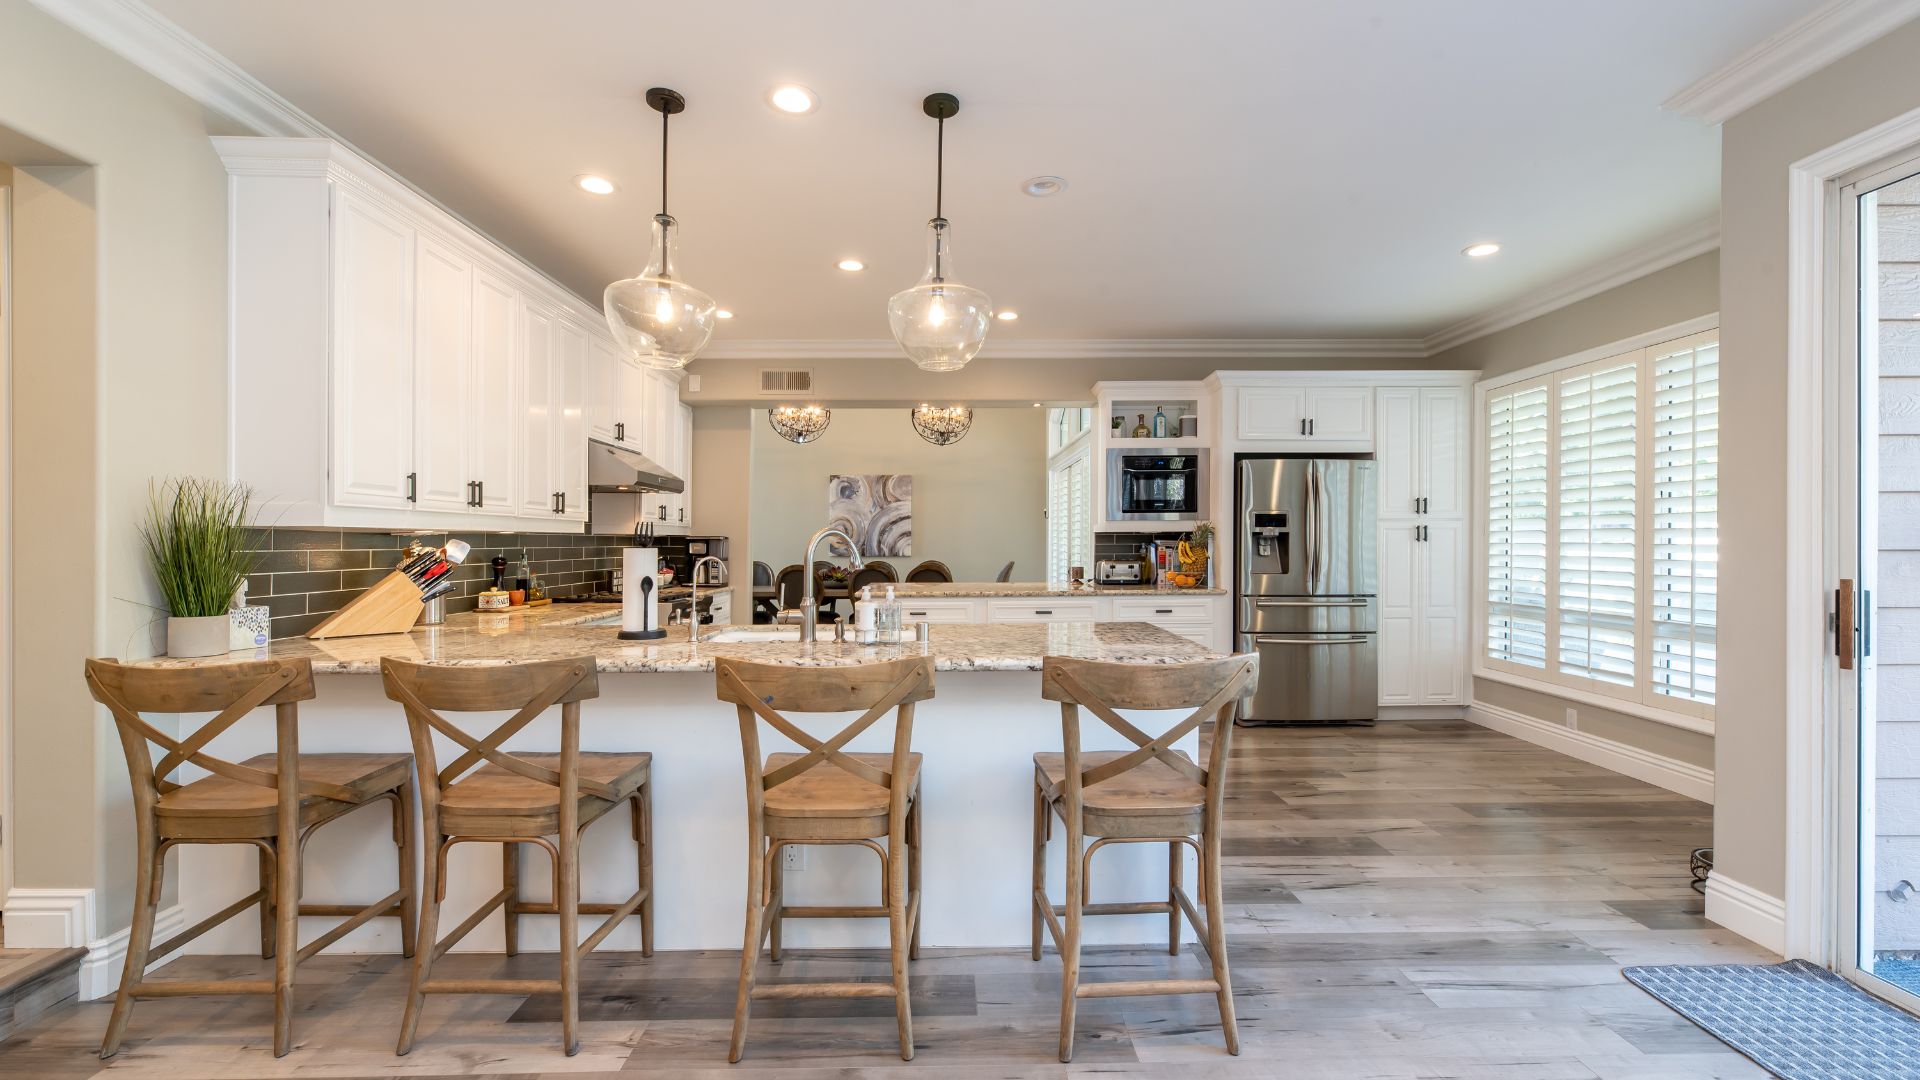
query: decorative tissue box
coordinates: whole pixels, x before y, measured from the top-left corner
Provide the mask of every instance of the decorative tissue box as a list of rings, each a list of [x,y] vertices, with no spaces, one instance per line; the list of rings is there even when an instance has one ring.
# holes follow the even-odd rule
[[[230,612],[230,650],[246,650],[266,647],[270,639],[271,623],[269,606],[261,605],[250,605],[233,608]]]

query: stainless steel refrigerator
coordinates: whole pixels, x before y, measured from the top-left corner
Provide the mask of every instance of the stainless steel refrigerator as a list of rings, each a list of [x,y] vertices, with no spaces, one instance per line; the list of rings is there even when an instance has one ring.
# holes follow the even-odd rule
[[[1280,456],[1239,458],[1236,481],[1236,647],[1260,655],[1258,692],[1243,711],[1243,724],[1369,723],[1377,718],[1376,465],[1369,457]]]

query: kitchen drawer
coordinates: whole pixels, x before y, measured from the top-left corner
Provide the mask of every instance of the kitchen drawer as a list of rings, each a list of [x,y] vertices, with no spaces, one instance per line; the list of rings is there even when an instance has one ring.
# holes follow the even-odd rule
[[[1133,621],[1153,623],[1212,621],[1215,617],[1215,602],[1207,599],[1154,597],[1117,597],[1112,602],[1112,621]]]
[[[923,621],[931,623],[969,623],[977,621],[975,601],[963,600],[918,600],[911,598],[901,598],[903,621],[908,624]]]
[[[1096,617],[1094,601],[1090,599],[1044,600],[991,600],[988,605],[988,621],[992,623],[1031,622],[1094,622]]]
[[[1211,623],[1190,623],[1167,623],[1160,627],[1170,633],[1183,637],[1209,649],[1223,652],[1218,643],[1218,632]]]

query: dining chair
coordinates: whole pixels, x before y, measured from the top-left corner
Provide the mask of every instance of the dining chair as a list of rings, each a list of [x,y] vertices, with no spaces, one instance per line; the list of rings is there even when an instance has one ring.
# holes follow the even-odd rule
[[[1015,561],[1008,561],[1003,567],[997,576],[996,581],[1001,583],[1010,582],[1012,579],[1012,573],[1015,565]]]
[[[916,565],[907,573],[906,581],[916,583],[951,583],[954,579],[950,570],[942,561],[926,560]]]

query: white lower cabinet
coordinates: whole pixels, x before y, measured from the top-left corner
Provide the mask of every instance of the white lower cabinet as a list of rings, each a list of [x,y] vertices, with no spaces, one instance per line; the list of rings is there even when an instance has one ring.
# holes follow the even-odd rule
[[[1399,519],[1381,523],[1378,566],[1379,664],[1380,705],[1456,705],[1465,703],[1465,671],[1466,599],[1463,591],[1465,526],[1462,521]]]
[[[982,621],[977,601],[966,599],[927,599],[902,597],[901,600],[905,621],[909,623],[923,621],[934,623],[969,623]]]
[[[987,622],[992,623],[1046,622],[1096,622],[1096,606],[1094,599],[1073,599],[1057,600],[1049,598],[1038,600],[1024,599],[992,600],[988,601]]]

